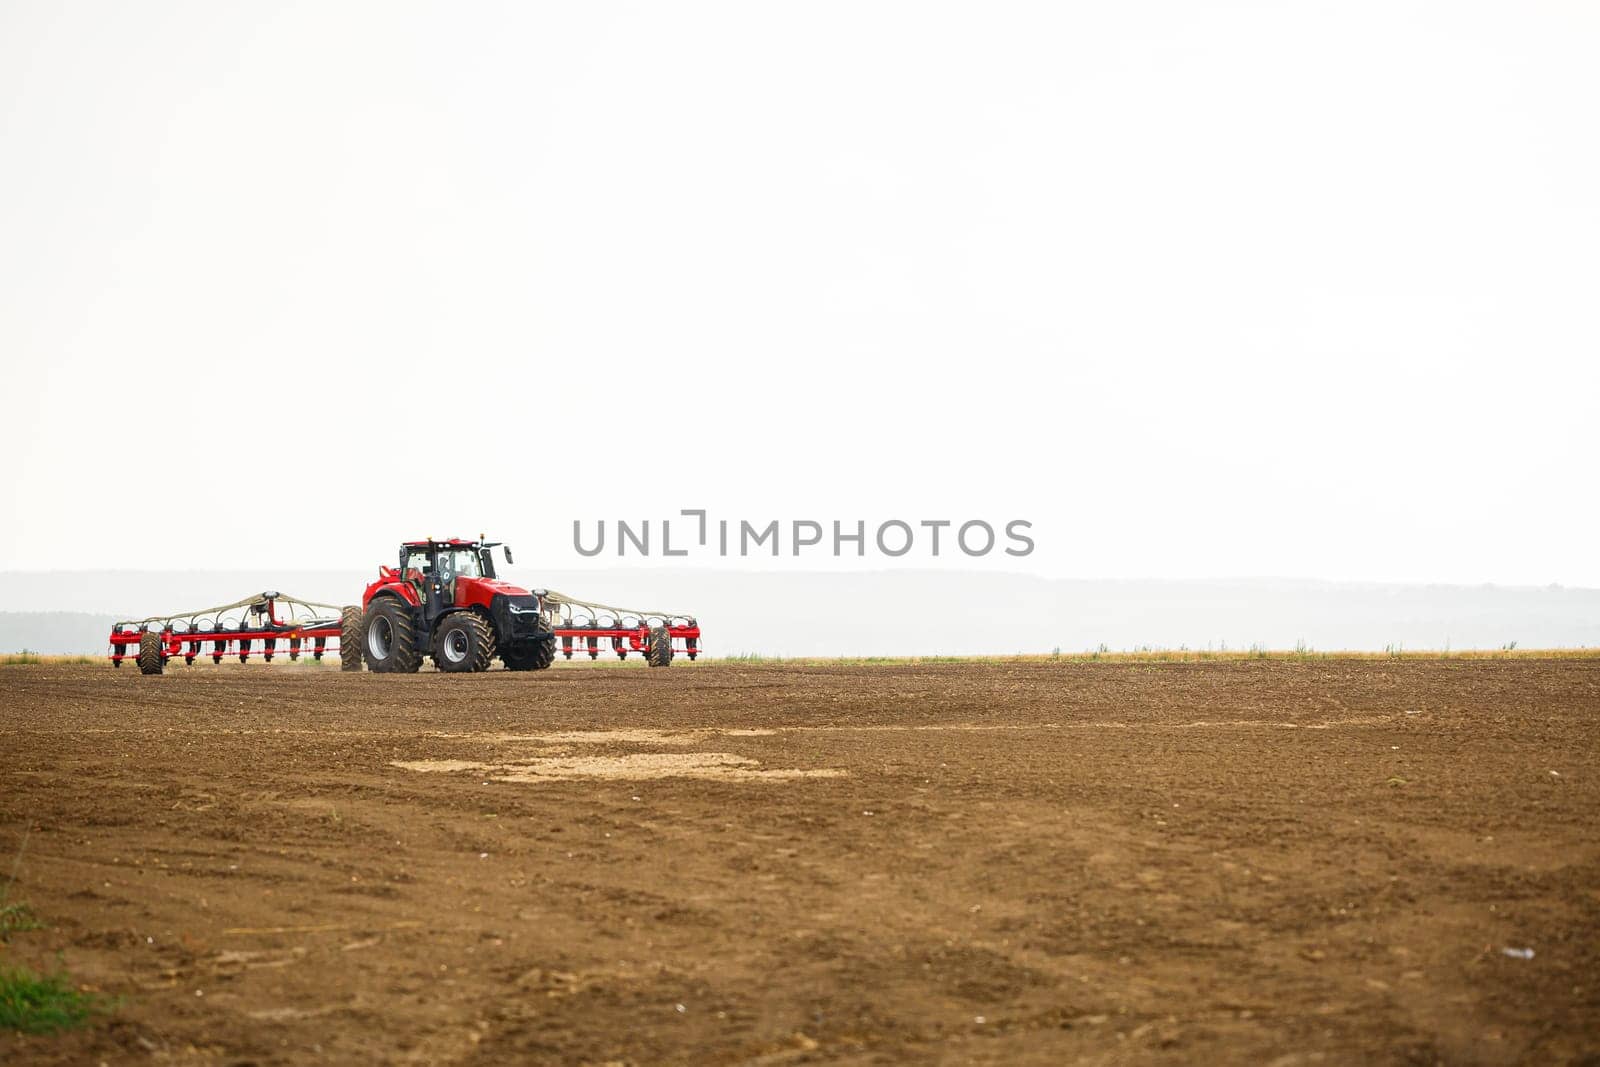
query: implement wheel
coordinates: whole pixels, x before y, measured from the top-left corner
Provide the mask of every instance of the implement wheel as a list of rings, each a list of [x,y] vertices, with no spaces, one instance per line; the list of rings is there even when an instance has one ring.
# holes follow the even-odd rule
[[[163,673],[164,659],[162,655],[162,647],[161,634],[148,630],[141,634],[136,662],[143,675],[158,675]]]
[[[507,670],[522,671],[547,669],[553,664],[557,652],[555,634],[549,633],[531,641],[508,647],[501,652],[501,658]]]
[[[364,619],[361,609],[356,606],[345,606],[341,612],[341,628],[339,650],[341,671],[360,671],[363,666]],[[318,639],[317,659],[322,656],[322,639]]]
[[[650,667],[665,667],[670,666],[674,655],[669,630],[665,627],[656,627],[649,632],[646,655],[646,661]]]
[[[424,655],[417,645],[415,620],[411,609],[395,597],[385,595],[374,598],[370,603],[363,619],[363,658],[371,671],[382,673],[414,673],[419,669]]]
[[[494,653],[493,631],[486,621],[470,611],[458,611],[447,616],[437,626],[433,640],[432,657],[438,671],[454,673],[483,671],[487,668]]]

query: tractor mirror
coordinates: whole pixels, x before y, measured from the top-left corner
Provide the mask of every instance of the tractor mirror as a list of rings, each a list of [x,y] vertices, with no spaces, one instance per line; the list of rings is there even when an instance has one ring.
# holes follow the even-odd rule
[[[514,564],[514,560],[511,548],[508,546],[503,546],[503,550],[506,561],[508,565]]]

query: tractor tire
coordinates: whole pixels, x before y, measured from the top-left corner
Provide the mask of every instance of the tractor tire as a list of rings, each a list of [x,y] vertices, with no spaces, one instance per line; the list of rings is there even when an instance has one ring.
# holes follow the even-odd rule
[[[136,661],[142,675],[158,675],[163,673],[164,663],[162,649],[161,634],[148,630],[141,634]]]
[[[501,653],[501,658],[507,670],[516,671],[523,671],[548,669],[554,662],[556,655],[556,635],[551,633],[534,640],[505,648]]]
[[[483,618],[470,611],[458,611],[444,617],[436,628],[432,648],[432,659],[438,671],[452,673],[479,672],[487,669],[495,651],[493,630]]]
[[[650,630],[647,643],[646,660],[650,667],[665,667],[670,666],[674,655],[669,630],[665,627],[657,627]]]
[[[380,673],[415,673],[421,666],[423,654],[417,643],[416,622],[410,607],[393,596],[386,595],[373,598],[363,618],[362,658],[370,670]]]
[[[341,671],[360,671],[363,666],[364,621],[361,609],[356,606],[345,606],[341,612],[341,628],[339,650]],[[321,658],[322,639],[318,639],[317,659]]]

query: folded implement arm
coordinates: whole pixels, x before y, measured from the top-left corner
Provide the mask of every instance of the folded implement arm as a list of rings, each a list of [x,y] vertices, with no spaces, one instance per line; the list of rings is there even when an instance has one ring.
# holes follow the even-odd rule
[[[207,655],[218,664],[225,656],[236,655],[242,664],[255,654],[270,663],[282,645],[292,660],[298,659],[303,649],[321,661],[332,639],[336,652],[351,632],[348,627],[350,609],[301,599],[275,591],[267,591],[232,603],[198,610],[114,623],[109,640],[111,663],[119,668],[124,660],[134,659],[144,674],[160,674],[168,660],[180,656],[187,665]]]
[[[575,652],[587,654],[592,661],[605,649],[626,660],[629,651],[641,653],[651,666],[667,666],[679,651],[694,661],[700,650],[701,631],[696,619],[688,614],[665,611],[621,608],[595,602],[580,600],[555,591],[537,590],[545,605],[549,625],[559,638],[561,654],[569,661]]]

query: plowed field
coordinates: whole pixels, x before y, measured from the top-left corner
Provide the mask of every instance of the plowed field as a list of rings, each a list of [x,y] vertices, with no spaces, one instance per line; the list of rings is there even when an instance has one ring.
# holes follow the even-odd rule
[[[114,1001],[85,1028],[45,1037],[0,1032],[0,1062],[888,1063],[1577,1061],[1600,1054],[1600,660],[1327,660],[1197,663],[1041,663],[839,667],[700,663],[659,670],[565,666],[535,674],[379,676],[291,666],[176,667],[158,678],[96,665],[0,667],[0,873],[44,926],[7,935],[0,962],[66,972]]]

